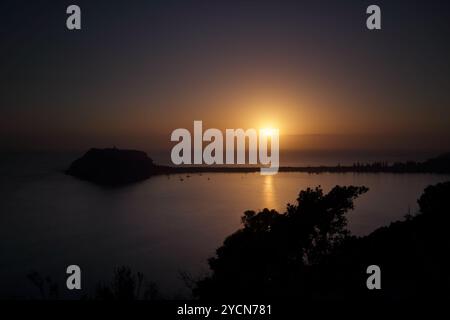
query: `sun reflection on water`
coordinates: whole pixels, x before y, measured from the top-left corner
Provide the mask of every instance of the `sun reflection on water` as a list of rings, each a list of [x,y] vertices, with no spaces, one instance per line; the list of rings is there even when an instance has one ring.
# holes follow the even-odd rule
[[[273,182],[274,177],[271,175],[267,175],[263,176],[264,181],[263,182],[263,189],[264,207],[271,209],[275,208],[276,206],[274,184],[274,180]]]

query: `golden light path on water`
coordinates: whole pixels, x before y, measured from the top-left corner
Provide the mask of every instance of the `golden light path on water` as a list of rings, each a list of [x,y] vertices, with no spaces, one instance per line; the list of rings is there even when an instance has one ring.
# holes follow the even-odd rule
[[[276,206],[274,185],[273,176],[271,175],[266,175],[264,176],[263,187],[263,191],[264,207],[270,209],[275,208]]]

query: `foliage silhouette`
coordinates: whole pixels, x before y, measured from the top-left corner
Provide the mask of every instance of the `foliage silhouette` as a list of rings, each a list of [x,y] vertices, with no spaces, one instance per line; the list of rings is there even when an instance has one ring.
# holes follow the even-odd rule
[[[86,295],[87,294],[81,296],[82,300],[132,301],[137,300],[162,300],[163,298],[156,284],[157,283],[145,281],[143,273],[139,272],[133,273],[130,267],[122,266],[116,269],[112,280],[108,283],[98,283],[95,292],[94,296]],[[50,277],[43,278],[38,272],[34,271],[27,275],[28,280],[39,290],[40,299],[45,300],[55,300],[59,299],[58,291],[58,284],[52,281]]]
[[[47,275],[44,279],[38,272],[34,271],[28,274],[27,277],[31,282],[39,291],[40,298],[45,300],[46,299],[50,299],[54,300],[59,298],[58,290],[58,286],[56,282],[52,281],[52,280],[49,275],[48,277]]]
[[[123,266],[117,269],[116,269],[113,280],[109,285],[102,284],[98,285],[94,299],[97,300],[119,300],[123,301],[144,300],[160,300],[161,296],[157,286],[154,282],[145,282],[143,273],[138,272],[134,274],[129,267]]]
[[[345,214],[348,210],[353,209],[353,200],[369,190],[365,187],[346,187],[336,186],[329,193],[324,195],[320,187],[301,191],[297,199],[297,205],[288,204],[286,213],[280,214],[274,210],[265,209],[257,213],[250,211],[245,212],[242,220],[243,228],[230,236],[224,241],[224,245],[217,250],[217,256],[210,259],[209,264],[213,275],[200,280],[193,292],[195,296],[205,299],[218,299],[226,297],[279,297],[309,293],[308,288],[313,284],[309,281],[313,266],[320,263],[339,246],[349,235]]]
[[[325,196],[321,188],[309,189],[300,192],[296,205],[288,204],[286,212],[281,214],[273,210],[265,209],[259,212],[246,211],[242,219],[243,227],[225,240],[223,246],[217,249],[216,256],[209,260],[211,275],[199,280],[193,290],[194,296],[204,300],[280,298],[337,299],[357,299],[374,298],[388,300],[415,298],[436,298],[449,297],[450,281],[448,274],[449,266],[450,239],[447,235],[450,210],[450,181],[427,187],[418,201],[420,209],[419,214],[378,229],[364,237],[352,237],[346,227],[347,223],[345,215],[353,206],[353,200],[368,190],[364,187],[335,187]],[[373,264],[380,266],[382,273],[382,290],[368,290],[366,286],[367,267]]]

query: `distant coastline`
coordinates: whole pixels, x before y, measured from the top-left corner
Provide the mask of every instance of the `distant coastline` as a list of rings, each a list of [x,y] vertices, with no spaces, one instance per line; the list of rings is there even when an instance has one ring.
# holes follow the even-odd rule
[[[210,166],[173,166],[157,165],[145,152],[136,150],[125,150],[113,148],[101,149],[92,148],[80,158],[74,161],[66,171],[69,175],[101,185],[121,185],[141,181],[157,175],[162,175],[198,173],[251,173],[261,171],[259,166],[250,167]],[[285,166],[279,168],[279,172],[331,173],[425,173],[450,174],[450,153],[446,153],[437,157],[421,162],[401,162],[390,164],[385,162],[363,163],[356,163],[350,166]]]
[[[373,173],[427,173],[450,174],[450,153],[422,162],[399,162],[391,164],[384,162],[362,163],[357,163],[345,166],[341,165],[331,166],[281,166],[278,172],[294,172],[317,173],[346,173],[350,172]],[[171,174],[182,173],[215,173],[252,172],[259,172],[260,167],[243,167],[211,166],[186,166],[182,167],[164,166],[159,166],[163,173]]]

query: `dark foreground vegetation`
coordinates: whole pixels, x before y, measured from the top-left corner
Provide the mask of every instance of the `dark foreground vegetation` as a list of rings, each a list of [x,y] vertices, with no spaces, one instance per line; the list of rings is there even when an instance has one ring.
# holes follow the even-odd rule
[[[81,296],[81,300],[121,301],[149,300],[153,301],[162,300],[163,297],[156,283],[152,281],[148,281],[142,272],[133,272],[128,266],[121,266],[116,269],[112,278],[110,281],[98,283],[93,293],[86,293]],[[44,277],[35,270],[26,276],[37,290],[39,298],[43,300],[57,300],[61,298],[59,294],[60,292],[58,284],[48,276]]]
[[[198,281],[193,291],[195,297],[206,300],[283,298],[333,299],[360,299],[374,297],[390,300],[425,297],[441,298],[450,296],[450,239],[448,235],[450,216],[450,182],[427,187],[419,200],[420,212],[414,216],[407,216],[404,221],[392,223],[389,227],[383,227],[364,237],[352,237],[347,229],[346,212],[353,208],[353,200],[368,190],[364,187],[335,187],[327,195],[319,188],[301,191],[295,204],[287,206],[286,212],[282,213],[266,209],[259,212],[247,211],[242,218],[243,228],[228,237],[209,261],[211,275]],[[376,264],[381,268],[381,290],[368,290],[366,284],[368,266]]]
[[[100,149],[92,148],[80,158],[74,161],[66,171],[67,174],[101,185],[112,186],[118,186],[136,182],[147,179],[154,175],[169,174],[198,173],[212,173],[216,172],[227,173],[239,172],[242,173],[259,172],[260,168],[256,166],[251,167],[233,166],[180,166],[176,167],[157,165],[149,158],[145,152],[134,150],[122,150],[115,148]],[[280,167],[278,172],[295,172],[318,173],[328,172],[333,173],[359,172],[364,173],[429,173],[450,174],[450,153],[446,153],[435,158],[422,162],[411,162],[390,164],[383,162],[379,162],[368,164],[360,163],[356,163],[351,166],[343,166],[289,167]]]

